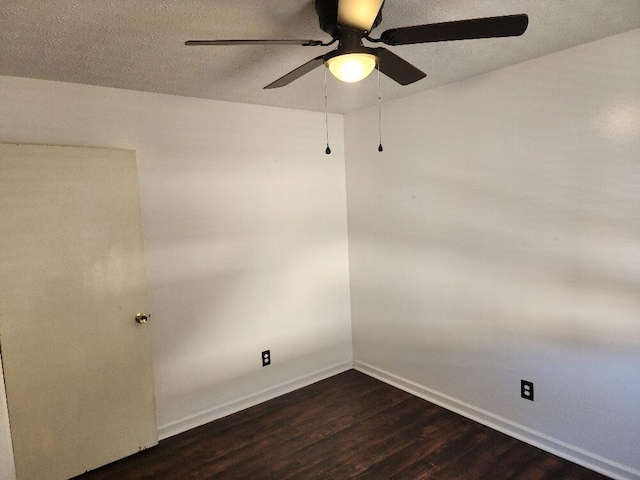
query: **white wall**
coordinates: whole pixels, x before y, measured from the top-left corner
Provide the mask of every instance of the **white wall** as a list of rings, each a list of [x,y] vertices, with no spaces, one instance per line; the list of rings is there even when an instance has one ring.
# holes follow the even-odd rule
[[[112,147],[137,150],[154,346],[154,360],[160,433],[163,437],[350,367],[352,359],[342,116],[330,116],[332,155],[325,155],[324,114],[43,81],[0,77],[0,142]],[[261,351],[271,348],[272,366],[261,367]],[[7,429],[0,414],[0,428]]]
[[[377,108],[345,116],[349,240],[355,366],[493,426],[621,478],[640,478],[640,61],[640,29],[386,104],[383,109],[384,154],[376,152]],[[535,382],[535,402],[520,399],[520,379]]]

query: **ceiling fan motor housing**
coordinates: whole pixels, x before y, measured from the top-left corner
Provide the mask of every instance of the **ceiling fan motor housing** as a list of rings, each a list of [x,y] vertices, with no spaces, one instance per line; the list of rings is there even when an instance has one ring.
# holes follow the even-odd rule
[[[358,50],[360,48],[364,48],[362,40],[363,36],[361,31],[356,30],[348,28],[342,28],[341,26],[340,30],[339,45],[338,49],[344,51],[349,52]]]

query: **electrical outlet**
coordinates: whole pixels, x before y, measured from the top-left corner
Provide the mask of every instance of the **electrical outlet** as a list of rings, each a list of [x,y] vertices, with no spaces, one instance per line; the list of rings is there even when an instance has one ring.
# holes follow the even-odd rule
[[[270,350],[267,350],[262,352],[262,365],[263,367],[267,366],[271,364],[271,361]]]
[[[533,382],[522,380],[521,381],[521,397],[532,401],[534,400],[534,387]]]

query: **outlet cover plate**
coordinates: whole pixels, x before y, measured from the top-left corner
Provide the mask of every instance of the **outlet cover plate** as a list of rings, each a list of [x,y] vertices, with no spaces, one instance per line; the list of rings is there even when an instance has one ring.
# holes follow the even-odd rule
[[[533,382],[528,381],[524,380],[521,380],[521,397],[528,400],[533,401],[534,399],[534,387]]]
[[[271,364],[271,361],[270,350],[266,350],[262,352],[262,365],[263,367],[267,366]]]

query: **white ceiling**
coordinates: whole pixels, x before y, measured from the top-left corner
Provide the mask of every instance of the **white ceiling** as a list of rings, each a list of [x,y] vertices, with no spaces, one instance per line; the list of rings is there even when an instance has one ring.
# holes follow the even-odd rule
[[[281,89],[263,90],[264,86],[305,62],[334,47],[265,46],[186,47],[182,44],[189,39],[280,38],[331,39],[319,27],[312,0],[2,0],[0,7],[0,75],[45,79],[247,103],[320,111],[324,109],[324,71],[319,68]],[[529,15],[529,28],[522,37],[474,40],[393,47],[389,48],[427,73],[427,78],[405,88],[382,76],[383,101],[398,98],[580,44],[640,27],[640,0],[386,0],[381,25],[371,34],[374,38],[387,28],[481,17],[525,13]],[[341,113],[362,109],[377,103],[377,78],[375,73],[360,84],[344,84],[329,76],[329,111]]]

